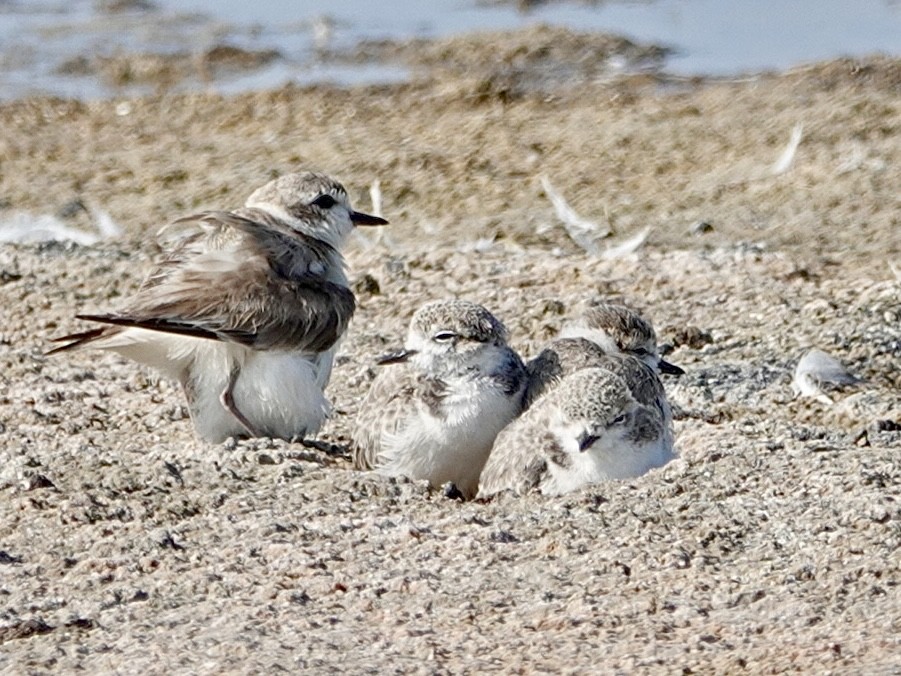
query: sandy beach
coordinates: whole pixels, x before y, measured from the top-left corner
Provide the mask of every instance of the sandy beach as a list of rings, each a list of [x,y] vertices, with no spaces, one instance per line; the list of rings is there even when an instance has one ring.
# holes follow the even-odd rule
[[[58,242],[0,244],[0,670],[4,673],[482,673],[899,673],[901,667],[899,459],[901,428],[901,59],[842,59],[730,80],[599,73],[593,65],[605,50],[654,57],[613,39],[541,27],[527,31],[368,47],[415,69],[410,83],[350,88],[293,86],[229,97],[210,92],[88,102],[34,98],[0,104],[0,224],[43,214],[89,234],[107,217],[123,231],[89,246]],[[506,323],[515,349],[528,358],[594,298],[628,302],[646,314],[686,375],[664,380],[675,414],[679,459],[636,480],[606,483],[560,498],[503,496],[490,502],[457,502],[423,484],[352,471],[347,451],[354,414],[375,373],[374,358],[400,344],[410,317],[422,303],[447,296],[480,301]],[[114,355],[86,352],[46,357],[50,338],[81,329],[75,313],[112,309],[138,287],[159,249],[154,234],[169,220],[205,209],[234,208],[271,177],[302,169],[320,169],[342,180],[357,208],[369,211],[374,181],[389,228],[351,241],[346,260],[359,304],[327,390],[336,410],[319,438],[333,445],[331,453],[268,439],[208,444],[195,439],[178,386]],[[812,346],[828,351],[865,383],[829,393],[834,403],[794,397],[789,382],[798,359]],[[581,216],[612,232],[591,256],[571,241],[542,186],[544,177]]]

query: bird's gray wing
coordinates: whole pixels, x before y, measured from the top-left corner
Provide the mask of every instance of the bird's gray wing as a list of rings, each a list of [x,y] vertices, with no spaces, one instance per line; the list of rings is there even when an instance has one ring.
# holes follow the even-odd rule
[[[630,355],[608,355],[600,365],[623,379],[627,385],[634,399],[645,406],[657,410],[664,419],[671,415],[664,387],[657,373],[640,359]]]
[[[417,373],[408,362],[383,365],[361,404],[353,434],[353,457],[355,469],[375,469],[384,464],[385,439],[402,433],[406,424],[424,407],[434,416],[438,417],[444,414],[443,404],[447,393],[444,381]]]
[[[403,415],[411,409],[415,392],[415,374],[408,363],[398,363],[378,367],[379,371],[363,401],[357,414],[355,427],[352,434],[354,467],[358,469],[373,469],[379,466],[378,457],[381,451],[383,434],[394,434],[402,423]]]
[[[536,402],[538,398],[551,389],[563,378],[580,369],[603,365],[607,356],[603,349],[594,342],[581,338],[561,338],[553,341],[537,356],[527,363],[528,382],[524,396],[524,405],[527,409]]]
[[[557,356],[553,350],[545,349],[536,357],[532,359],[526,364],[527,382],[523,397],[523,408],[528,409],[543,394],[559,381],[562,376],[562,371]]]
[[[118,313],[79,316],[84,319],[121,326],[130,326],[165,332],[238,343],[257,349],[284,349],[319,352],[330,348],[344,332],[355,310],[355,299],[349,289],[312,274],[286,275],[272,265],[273,251],[291,246],[282,233],[275,233],[254,222],[227,212],[213,212],[192,217],[207,226],[205,232],[195,232],[184,238],[153,270],[136,296]]]

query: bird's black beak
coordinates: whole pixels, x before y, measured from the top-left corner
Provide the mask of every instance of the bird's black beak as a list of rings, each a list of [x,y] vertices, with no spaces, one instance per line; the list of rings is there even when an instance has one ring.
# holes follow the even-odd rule
[[[350,213],[351,221],[357,226],[365,226],[386,225],[389,223],[386,219],[376,216],[360,212],[352,211]]]
[[[385,365],[406,362],[409,358],[417,353],[417,350],[400,349],[381,356],[376,359],[376,365]]]
[[[584,452],[600,439],[599,436],[591,434],[584,430],[577,438],[578,446],[580,451]]]
[[[678,376],[684,375],[685,371],[680,367],[664,360],[660,359],[658,363],[658,367],[661,373],[666,374]]]

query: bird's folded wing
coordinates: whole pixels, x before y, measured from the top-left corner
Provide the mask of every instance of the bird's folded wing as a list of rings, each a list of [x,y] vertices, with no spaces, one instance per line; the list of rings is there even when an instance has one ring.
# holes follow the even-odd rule
[[[221,211],[205,211],[176,219],[162,228],[161,233],[162,238],[179,238],[185,235],[190,235],[200,230],[208,232],[217,230],[223,227],[235,227],[240,230],[249,231],[260,227],[255,221],[232,212]]]
[[[261,209],[243,208],[237,212],[225,211],[207,211],[179,218],[163,228],[162,233],[168,234],[168,239],[177,241],[193,237],[197,233],[203,233],[212,238],[224,236],[248,236],[252,239],[263,241],[268,236],[276,232],[287,233],[292,231],[275,216]]]
[[[415,369],[408,363],[394,363],[379,367],[380,371],[361,405],[353,435],[354,441],[354,464],[357,469],[376,469],[388,462],[391,454],[391,446],[404,435],[406,427],[426,409],[434,417],[444,417],[443,403],[447,393],[447,385],[438,378],[416,373]]]
[[[101,315],[81,315],[82,319],[242,344],[255,349],[278,349],[319,352],[329,349],[345,331],[355,309],[354,297],[349,289],[314,276],[286,279],[250,265],[230,272],[215,269],[205,270],[193,266],[172,273],[164,280],[138,294],[130,305],[120,313]]]
[[[276,269],[271,258],[274,250],[291,246],[284,236],[276,233],[262,221],[273,217],[260,211],[260,218],[249,218],[227,211],[209,211],[173,221],[172,228],[182,231],[176,243],[150,274],[138,293],[121,312],[101,315],[83,315],[82,318],[105,323],[243,344],[254,349],[280,349],[317,352],[329,349],[344,332],[355,310],[354,296],[349,289],[313,274],[289,276]]]
[[[643,405],[653,408],[659,408],[661,400],[665,400],[666,395],[663,385],[655,370],[636,357],[630,356],[608,355],[600,365],[623,379],[629,388],[634,399]]]
[[[399,363],[379,367],[379,372],[362,402],[356,418],[356,424],[353,433],[353,458],[355,469],[376,469],[381,465],[380,456],[382,452],[383,437],[395,435],[403,423],[405,418],[413,413],[415,394],[415,373],[410,365],[405,363]]]
[[[155,265],[142,284],[142,291],[165,283],[183,267],[210,258],[211,254],[218,252],[223,259],[228,251],[237,252],[249,247],[255,253],[259,253],[259,248],[255,241],[259,237],[253,233],[254,228],[260,229],[253,221],[225,211],[208,211],[177,219],[163,227],[159,233],[159,244],[165,247],[165,253],[157,260]],[[241,261],[234,255],[231,260],[233,268],[239,266]]]
[[[540,485],[548,472],[547,458],[542,447],[543,428],[538,424],[531,409],[525,413],[523,417],[514,421],[499,433],[481,475],[479,485],[479,497],[488,497],[504,491],[511,491],[519,495],[526,494]]]
[[[549,415],[548,407],[553,404],[546,398],[541,398],[529,409],[503,429],[497,436],[479,480],[479,497],[486,498],[501,492],[510,491],[520,496],[540,489],[550,478],[549,464],[553,462],[560,464],[566,463],[565,454],[548,428]]]

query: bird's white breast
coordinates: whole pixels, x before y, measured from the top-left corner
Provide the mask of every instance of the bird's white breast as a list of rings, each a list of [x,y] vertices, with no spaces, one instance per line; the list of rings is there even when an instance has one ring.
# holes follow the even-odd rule
[[[547,495],[561,495],[578,489],[586,485],[611,480],[631,478],[641,476],[653,468],[662,466],[674,457],[670,447],[662,435],[655,439],[638,445],[620,437],[602,439],[585,451],[575,451],[568,454],[570,465],[565,467],[550,462],[548,476],[541,488],[541,492]]]
[[[385,473],[429,480],[435,487],[451,481],[466,495],[475,495],[479,476],[497,435],[519,412],[519,394],[507,395],[496,383],[483,379],[470,379],[451,384],[451,390],[442,404],[443,416],[435,416],[424,402],[416,402],[406,414],[407,418],[397,435],[387,435],[383,442],[385,462],[381,470]]]

